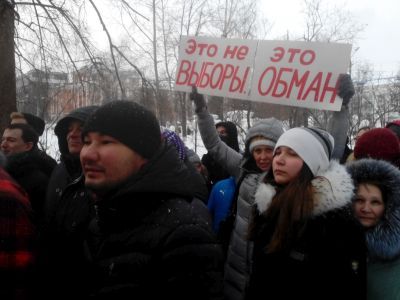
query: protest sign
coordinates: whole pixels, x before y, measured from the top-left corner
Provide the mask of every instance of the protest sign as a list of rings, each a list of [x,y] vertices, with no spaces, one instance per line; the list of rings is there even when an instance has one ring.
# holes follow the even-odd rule
[[[264,41],[199,37],[182,37],[180,45],[179,58],[176,75],[175,90],[180,91],[190,92],[193,84],[197,86],[200,93],[211,95],[277,104],[329,110],[340,110],[342,99],[336,95],[336,86],[339,74],[346,73],[350,59],[351,46],[350,44],[283,41]]]

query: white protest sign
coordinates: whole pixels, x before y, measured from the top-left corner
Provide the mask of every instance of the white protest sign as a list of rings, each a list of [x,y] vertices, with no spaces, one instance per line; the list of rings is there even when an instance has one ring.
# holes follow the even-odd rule
[[[339,74],[346,73],[350,60],[351,44],[280,41],[263,41],[198,37],[182,37],[180,45],[180,54],[177,71],[175,90],[180,91],[190,92],[193,84],[197,86],[200,93],[277,104],[329,110],[340,110],[342,99],[336,95],[336,86]]]
[[[258,41],[254,40],[230,39],[223,39],[200,37],[182,37],[180,44],[175,90],[189,92],[191,91],[191,87],[194,83],[201,92],[205,94],[236,98],[247,98],[247,93],[250,88],[251,72],[253,68],[255,53]]]

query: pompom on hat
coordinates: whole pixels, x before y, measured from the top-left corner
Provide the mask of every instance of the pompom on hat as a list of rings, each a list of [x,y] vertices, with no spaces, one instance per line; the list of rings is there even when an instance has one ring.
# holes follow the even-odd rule
[[[150,111],[144,107],[134,102],[120,100],[107,103],[96,110],[87,120],[82,131],[82,138],[90,132],[98,132],[104,135],[108,135],[116,139],[130,148],[144,158],[149,159],[161,148],[161,133],[159,123],[155,115]]]
[[[289,147],[296,152],[307,165],[313,174],[314,176],[320,172],[325,170],[329,167],[330,160],[334,146],[334,138],[327,132],[318,128],[312,128],[298,127],[287,130],[278,140],[275,147],[275,152],[278,147],[283,146]]]
[[[374,128],[365,133],[360,137],[357,140],[354,150],[354,156],[356,159],[367,158],[379,159],[388,161],[397,164],[400,156],[400,146],[398,138],[394,132],[387,128]]]
[[[176,149],[178,153],[179,158],[183,161],[185,160],[186,156],[186,149],[184,143],[178,134],[177,134],[173,131],[166,129],[164,129],[161,135],[164,140],[169,144],[173,145]]]

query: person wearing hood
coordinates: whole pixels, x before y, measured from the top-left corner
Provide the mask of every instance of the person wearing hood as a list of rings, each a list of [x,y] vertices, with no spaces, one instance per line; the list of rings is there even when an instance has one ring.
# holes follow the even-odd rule
[[[322,129],[298,127],[287,130],[278,140],[275,147],[271,170],[264,178],[258,187],[255,197],[254,218],[248,238],[254,242],[254,249],[252,259],[252,270],[246,299],[365,299],[366,284],[365,279],[366,251],[362,228],[353,217],[350,209],[353,195],[354,185],[344,166],[331,159],[334,142],[333,137]]]
[[[361,159],[348,164],[348,170],[352,177],[356,188],[356,195],[353,200],[354,215],[359,220],[360,224],[364,227],[368,251],[367,276],[367,299],[373,300],[388,299],[397,299],[400,294],[399,275],[400,277],[400,236],[399,232],[400,224],[400,171],[388,162],[383,160],[367,159]]]
[[[58,140],[60,155],[60,162],[54,169],[47,189],[46,202],[45,228],[40,240],[40,247],[38,268],[41,275],[46,280],[42,280],[37,284],[39,296],[51,299],[69,299],[76,298],[83,294],[87,286],[85,282],[88,272],[84,254],[84,237],[93,212],[93,205],[87,190],[84,185],[84,179],[80,162],[79,155],[83,145],[81,134],[83,125],[90,114],[96,110],[98,106],[88,106],[75,109],[58,121],[54,130]]]
[[[78,179],[82,174],[82,170],[79,159],[79,154],[83,145],[81,139],[81,130],[84,123],[88,117],[98,106],[87,106],[75,109],[59,120],[56,125],[54,131],[58,141],[60,156],[60,162],[55,169],[52,174],[47,191],[46,202],[46,214],[48,219],[51,219],[63,192],[70,183]]]
[[[80,156],[84,174],[86,187],[92,191],[95,203],[96,216],[91,221],[87,238],[88,257],[94,269],[92,280],[91,299],[194,299],[203,300],[220,298],[222,294],[222,277],[223,255],[211,228],[206,206],[196,203],[196,184],[192,179],[189,170],[178,156],[174,146],[162,140],[159,123],[154,114],[139,104],[127,101],[114,101],[101,106],[87,121],[82,132],[84,144]]]
[[[238,140],[238,134],[236,126],[233,122],[227,121],[223,122],[218,122],[215,126],[219,136],[222,141],[231,148],[237,152],[240,152]],[[230,176],[228,172],[224,167],[224,166],[216,162],[211,154],[212,153],[207,153],[202,156],[201,161],[202,163],[207,169],[211,183],[211,187],[212,186],[221,180],[226,179]]]

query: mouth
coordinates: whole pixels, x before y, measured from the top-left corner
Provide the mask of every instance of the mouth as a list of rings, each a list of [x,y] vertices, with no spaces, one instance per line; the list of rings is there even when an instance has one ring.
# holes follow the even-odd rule
[[[103,173],[105,171],[104,168],[97,166],[83,166],[83,170],[85,174],[85,175],[92,174]]]
[[[273,174],[276,175],[283,175],[287,173],[281,170],[274,170]]]

